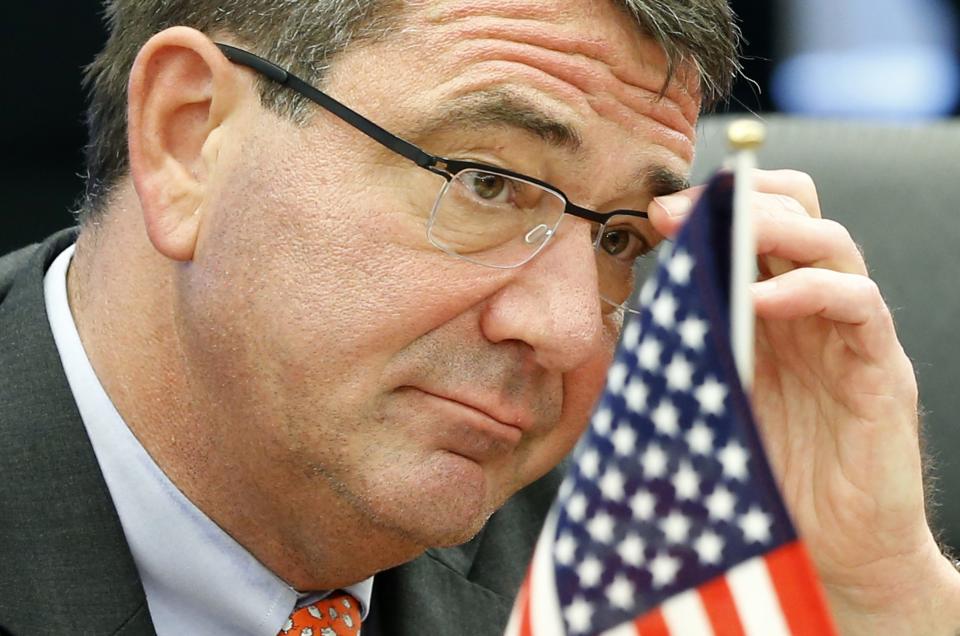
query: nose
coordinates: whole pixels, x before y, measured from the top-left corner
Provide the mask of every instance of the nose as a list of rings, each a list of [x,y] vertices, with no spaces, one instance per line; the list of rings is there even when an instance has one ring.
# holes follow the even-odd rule
[[[534,259],[517,269],[515,275],[490,300],[481,317],[484,336],[494,343],[511,340],[524,342],[531,348],[539,365],[546,369],[563,373],[578,367],[597,355],[611,339],[604,337],[606,319],[602,316],[594,249],[591,239],[591,224],[581,219],[566,217],[549,243]]]

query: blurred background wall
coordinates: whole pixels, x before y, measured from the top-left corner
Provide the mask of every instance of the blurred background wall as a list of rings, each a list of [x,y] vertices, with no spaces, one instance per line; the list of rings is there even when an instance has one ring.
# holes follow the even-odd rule
[[[40,0],[36,2],[8,3],[4,19],[0,21],[0,59],[4,60],[3,71],[3,96],[0,107],[0,254],[14,247],[39,240],[53,231],[73,224],[70,211],[81,188],[82,148],[86,138],[83,122],[83,93],[80,85],[82,67],[91,60],[104,41],[99,2],[95,0]]]

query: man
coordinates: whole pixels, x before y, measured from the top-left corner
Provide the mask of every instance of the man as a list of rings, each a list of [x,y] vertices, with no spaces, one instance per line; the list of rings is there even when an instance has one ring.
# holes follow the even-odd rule
[[[91,70],[89,182],[78,238],[68,233],[2,260],[0,435],[3,439],[0,533],[0,623],[14,633],[278,633],[296,608],[310,609],[329,592],[359,601],[365,633],[499,633],[556,481],[555,468],[583,431],[618,336],[632,260],[678,230],[698,191],[685,188],[700,107],[720,96],[735,70],[733,25],[725,2],[468,1],[286,3],[117,0],[108,4],[111,40]],[[756,211],[763,280],[754,287],[759,321],[756,406],[785,495],[816,560],[838,622],[849,633],[951,633],[960,627],[960,576],[940,552],[924,519],[914,375],[855,245],[842,228],[822,218],[810,179],[793,173],[760,173]],[[285,69],[321,87],[335,102],[291,77]]]

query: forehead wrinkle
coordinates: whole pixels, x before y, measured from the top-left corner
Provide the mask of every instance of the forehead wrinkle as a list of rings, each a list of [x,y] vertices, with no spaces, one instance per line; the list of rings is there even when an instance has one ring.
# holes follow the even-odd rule
[[[532,43],[513,40],[508,43],[514,45],[513,50],[502,50],[496,53],[500,60],[527,65],[565,83],[587,98],[589,105],[596,111],[591,102],[606,98],[613,100],[632,112],[649,118],[673,131],[688,137],[693,134],[699,108],[693,100],[686,99],[686,106],[681,105],[682,93],[673,81],[664,93],[663,79],[660,70],[643,63],[647,60],[640,59],[632,78],[625,75],[622,66],[617,70],[604,60],[579,53],[574,54]],[[641,74],[649,81],[641,82]],[[508,41],[498,40],[502,44]]]
[[[541,0],[472,0],[467,3],[458,5],[454,2],[442,2],[425,16],[428,23],[453,28],[457,37],[467,36],[482,29],[492,38],[503,36],[508,39],[536,41],[545,47],[566,51],[602,61],[623,62],[621,48],[611,44],[616,35],[635,41],[652,41],[649,34],[625,7],[611,1],[585,0],[585,7],[574,7],[575,2],[545,3]],[[583,18],[588,14],[614,33],[602,34],[594,30],[591,34],[570,30],[567,24]],[[606,18],[600,15],[606,13]]]
[[[513,91],[501,87],[492,89],[485,89],[462,94],[447,102],[414,131],[414,138],[424,138],[443,130],[463,128],[474,130],[498,126],[516,128],[530,133],[555,147],[575,153],[579,152],[582,146],[582,136],[575,126],[546,112],[531,100]]]
[[[472,39],[504,40],[527,44],[589,60],[601,65],[611,78],[628,88],[640,89],[649,97],[668,98],[673,108],[683,115],[684,121],[670,126],[680,132],[689,133],[700,113],[700,93],[696,70],[689,65],[676,69],[669,83],[666,82],[667,56],[663,49],[625,8],[616,3],[591,0],[578,8],[573,3],[553,4],[527,0],[473,0],[467,3],[444,2],[427,12],[426,21],[443,29],[448,40],[456,43]],[[585,31],[583,21],[584,17],[593,19],[593,27]]]
[[[576,100],[601,120],[619,124],[628,136],[637,135],[640,142],[663,147],[685,161],[692,160],[694,128],[678,111],[670,109],[670,100],[651,91],[639,95],[635,93],[628,99],[602,92],[598,95],[590,93],[588,89],[557,75],[555,71],[540,68],[528,59],[513,62],[501,53],[489,60],[471,60],[473,68],[458,75],[451,84],[462,87],[485,81],[490,77],[503,78],[504,85],[531,88],[559,98],[565,105],[569,105],[571,100]],[[437,99],[443,99],[443,89],[449,89],[450,85],[441,85],[436,94]]]
[[[510,29],[484,27],[480,30],[460,29],[452,36],[462,53],[461,60],[469,64],[492,63],[514,64],[516,68],[511,69],[517,80],[527,74],[536,85],[547,82],[582,101],[598,116],[605,117],[601,109],[610,110],[611,102],[630,113],[644,117],[663,127],[668,136],[674,137],[673,142],[688,146],[695,132],[695,124],[699,111],[699,102],[674,81],[664,95],[663,90],[664,69],[655,68],[644,55],[637,58],[635,69],[628,69],[626,64],[613,59],[609,61],[589,55],[582,49],[576,52],[556,48],[557,43],[543,42],[542,31],[536,31],[536,42],[529,28],[520,33]],[[682,155],[692,155],[692,149],[683,148]],[[536,77],[528,71],[538,71]]]
[[[541,0],[533,0],[506,2],[502,0],[473,0],[469,2],[459,4],[448,2],[441,2],[434,4],[420,0],[426,14],[426,19],[430,22],[438,24],[453,22],[474,16],[517,17],[538,20],[563,17],[564,13],[559,5],[546,3]]]

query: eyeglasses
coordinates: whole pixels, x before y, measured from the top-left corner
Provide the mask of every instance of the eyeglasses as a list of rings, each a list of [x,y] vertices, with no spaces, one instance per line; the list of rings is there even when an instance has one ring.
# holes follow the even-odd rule
[[[600,298],[611,308],[637,313],[639,309],[635,291],[641,257],[653,250],[643,231],[650,232],[645,211],[617,210],[602,214],[573,204],[561,190],[541,180],[494,166],[433,155],[389,132],[308,83],[265,59],[242,49],[219,43],[220,50],[232,62],[252,69],[273,81],[294,90],[392,151],[446,180],[432,206],[427,223],[427,239],[432,245],[453,256],[484,266],[501,269],[519,268],[539,254],[556,234],[563,217],[568,215],[587,220],[592,224],[591,237],[595,253]]]

